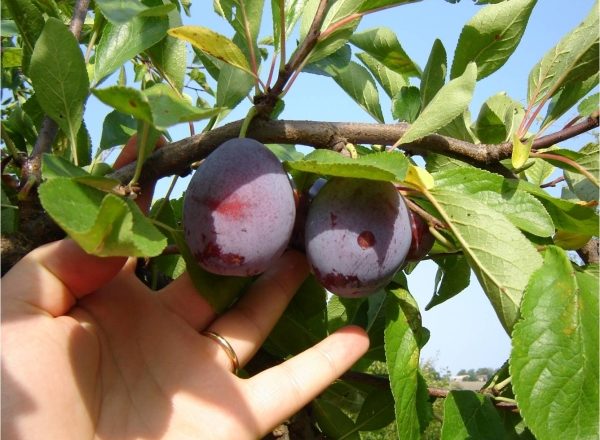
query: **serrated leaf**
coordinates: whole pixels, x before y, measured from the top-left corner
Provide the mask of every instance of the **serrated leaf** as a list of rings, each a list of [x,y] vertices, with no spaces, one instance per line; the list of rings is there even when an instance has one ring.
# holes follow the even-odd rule
[[[458,294],[468,287],[470,283],[470,268],[465,258],[459,254],[440,257],[433,256],[435,261],[439,265],[435,278],[434,294],[428,304],[426,305],[425,310],[429,310],[433,307],[442,303]]]
[[[126,256],[145,257],[159,255],[168,241],[142,213],[134,202],[128,199],[123,199],[77,182],[69,178],[57,177],[42,184],[39,189],[40,199],[45,210],[59,226],[87,252],[98,256]]]
[[[148,7],[138,0],[96,0],[96,3],[105,17],[110,21],[116,24],[122,24],[127,22],[139,14],[139,13],[148,9]]]
[[[366,68],[352,61],[348,65],[341,69],[333,69],[331,76],[340,87],[357,103],[375,119],[382,124],[384,120],[379,101],[379,94],[374,79]]]
[[[400,181],[404,179],[408,166],[408,161],[403,154],[396,155],[384,152],[361,156],[356,159],[352,159],[330,150],[315,150],[300,160],[285,162],[286,166],[292,169],[313,173],[331,176],[361,178],[373,180],[392,181]]]
[[[36,98],[43,110],[52,118],[68,137],[72,148],[76,148],[77,134],[82,124],[84,103],[89,92],[89,83],[84,58],[77,41],[71,32],[60,20],[49,17],[37,41],[31,58],[30,75]]]
[[[400,140],[400,144],[411,142],[435,132],[449,123],[457,117],[463,114],[471,101],[476,82],[477,68],[475,64],[471,63],[467,67],[463,75],[449,82],[442,87]]]
[[[599,103],[599,95],[600,94],[596,93],[590,96],[589,96],[580,103],[578,107],[578,111],[581,117],[588,117],[592,115],[596,111],[598,111]],[[597,81],[597,76],[596,77],[596,83]]]
[[[599,218],[595,210],[572,201],[558,198],[552,196],[539,187],[528,182],[521,180],[515,183],[519,189],[526,191],[533,195],[540,200],[550,215],[557,230],[562,230],[577,233],[596,236],[598,233]],[[513,187],[512,182],[508,187]]]
[[[541,266],[542,260],[535,248],[504,216],[471,196],[438,187],[430,190],[432,201],[462,247],[463,252],[505,329],[509,334],[518,317],[520,303],[523,292],[532,273]]]
[[[409,85],[408,79],[407,77],[392,70],[387,67],[366,52],[363,52],[356,55],[368,69],[389,97],[392,98],[398,94],[403,86]]]
[[[543,237],[548,237],[554,234],[555,229],[552,219],[539,201],[525,191],[519,189],[506,179],[499,175],[475,168],[470,167],[451,170],[445,170],[434,174],[436,186],[442,188],[471,195],[498,212],[503,214],[517,227],[529,233]]]
[[[444,416],[441,435],[441,440],[477,439],[496,440],[504,440],[506,436],[502,421],[490,398],[472,391],[462,390],[454,390],[449,393],[444,402]]]
[[[120,86],[112,86],[104,89],[93,89],[92,92],[100,101],[112,107],[119,112],[124,114],[133,116],[135,119],[144,121],[150,124],[154,122],[151,108],[147,97],[142,91],[132,88]]]
[[[167,17],[143,17],[139,16],[121,24],[107,23],[103,31],[96,51],[93,82],[97,84],[120,67],[126,62],[146,49],[156,44],[165,37],[169,23]]]
[[[413,86],[402,87],[399,93],[392,99],[392,115],[395,120],[411,123],[415,121],[419,113],[422,106],[420,98],[420,92],[418,88]]]
[[[29,0],[4,0],[3,3],[7,8],[18,30],[22,40],[23,52],[22,64],[24,73],[28,74],[30,61],[36,42],[44,27],[45,21],[41,11]],[[4,31],[5,23],[2,22],[2,27]]]
[[[485,101],[480,110],[474,128],[476,133],[481,142],[490,144],[501,143],[511,139],[516,127],[521,121],[524,115],[524,111],[521,105],[516,101],[510,98],[504,91],[492,96]]]
[[[385,350],[391,389],[395,402],[396,425],[399,439],[421,439],[421,433],[426,426],[426,411],[431,406],[427,402],[428,397],[425,388],[425,396],[422,389],[423,385],[419,373],[419,338],[415,333],[414,328],[415,324],[420,327],[420,323],[415,323],[413,316],[418,313],[418,307],[415,311],[414,301],[408,292],[403,289],[396,289],[386,303]]]
[[[391,70],[404,75],[420,77],[421,73],[420,69],[410,58],[406,53],[400,44],[395,34],[390,28],[380,27],[357,33],[355,33],[350,40],[352,44],[365,51]]]
[[[286,358],[291,355],[295,355],[309,348],[327,336],[326,304],[326,291],[316,280],[313,276],[309,276],[300,287],[283,314],[271,332],[264,346],[267,351],[281,358]]]
[[[146,97],[152,113],[152,120],[156,128],[161,129],[165,129],[170,126],[183,122],[194,121],[205,119],[218,115],[222,109],[218,108],[212,108],[204,109],[191,105],[188,101],[181,97],[170,87],[162,82],[147,89],[143,92]]]
[[[526,163],[529,158],[530,153],[534,138],[533,137],[529,138],[526,142],[522,142],[519,137],[518,133],[514,133],[512,141],[512,146],[513,144],[511,159],[512,166],[516,169],[520,169]]]
[[[233,41],[222,35],[208,28],[197,26],[181,26],[168,31],[169,35],[183,40],[189,42],[194,46],[207,54],[216,58],[228,64],[244,71],[252,75],[253,74],[247,59],[242,51]]]
[[[218,78],[216,97],[216,106],[231,109],[235,107],[248,95],[254,84],[254,77],[250,74],[242,70],[236,68],[230,65],[225,64],[220,70]],[[224,113],[221,117],[225,117]]]
[[[519,43],[527,25],[532,10],[537,0],[513,0],[490,5],[480,9],[463,28],[457,45],[451,70],[451,78],[455,78],[461,75],[470,62],[476,62],[478,70],[477,79],[480,80],[494,72],[504,65]]]
[[[59,177],[68,177],[87,176],[88,173],[68,160],[56,155],[45,153],[42,157],[42,174],[45,179],[51,179]]]
[[[527,181],[537,186],[541,185],[551,176],[555,169],[553,165],[542,159],[534,158],[529,160],[533,162],[532,166],[527,162],[527,167],[524,171]]]
[[[102,128],[102,133],[99,148],[101,150],[105,150],[120,145],[124,145],[136,131],[136,119],[130,115],[125,114],[115,110],[106,115]]]
[[[558,44],[547,53],[534,67],[530,73],[528,85],[528,102],[530,106],[536,105],[543,100],[552,96],[562,87],[570,83],[583,81],[598,72],[598,30],[599,22],[598,4],[596,1],[590,13],[583,22],[560,40]]]
[[[377,389],[367,395],[357,417],[355,424],[358,431],[372,431],[383,428],[393,422],[395,418],[394,405],[394,399],[390,390]]]
[[[522,319],[514,327],[510,367],[513,389],[525,422],[539,440],[562,438],[592,439],[598,437],[598,383],[598,279],[585,273],[573,271],[572,264],[564,250],[550,246],[546,251],[543,266],[533,275],[525,293],[521,310]]]
[[[599,195],[598,187],[583,175],[569,171],[565,171],[564,174],[569,187],[580,200],[592,202],[598,201]],[[583,155],[577,159],[577,163],[583,167],[598,179],[600,175],[600,170],[599,147],[597,143],[590,143],[583,147],[579,152]]]
[[[421,108],[424,109],[443,86],[445,82],[447,71],[447,58],[446,51],[441,40],[436,39],[433,45],[427,62],[421,78],[420,88],[421,102]]]

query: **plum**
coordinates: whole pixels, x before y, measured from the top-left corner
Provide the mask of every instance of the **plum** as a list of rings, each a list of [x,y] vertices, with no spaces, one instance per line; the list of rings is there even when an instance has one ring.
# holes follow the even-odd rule
[[[429,230],[429,226],[421,216],[410,210],[409,213],[411,223],[412,241],[406,259],[408,261],[418,261],[424,258],[434,245],[435,238]]]
[[[183,213],[183,225],[187,244],[201,266],[208,271],[216,274],[238,276],[251,276],[263,272],[286,248],[291,235],[295,217],[295,203],[291,183],[279,160],[267,147],[253,139],[237,138],[225,142],[206,158],[192,178],[185,195]]]
[[[328,181],[320,190],[312,202],[308,214],[306,224],[306,252],[311,269],[321,284],[329,291],[340,296],[351,297],[359,297],[369,295],[387,284],[404,261],[411,243],[411,226],[407,207],[402,197],[390,182],[335,177]]]

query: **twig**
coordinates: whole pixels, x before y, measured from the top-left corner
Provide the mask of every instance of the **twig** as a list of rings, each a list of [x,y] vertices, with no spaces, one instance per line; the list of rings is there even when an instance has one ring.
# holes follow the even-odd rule
[[[564,128],[556,132],[539,138],[535,140],[532,145],[532,149],[539,149],[549,147],[563,141],[577,136],[578,135],[588,131],[599,126],[599,117],[589,117],[584,121],[574,125],[568,125]]]
[[[564,176],[560,176],[551,181],[540,185],[540,188],[543,188],[554,187],[559,183],[563,182],[565,180]]]
[[[411,125],[404,123],[388,124],[330,122],[308,121],[264,120],[256,119],[248,131],[248,136],[264,143],[298,144],[321,148],[335,149],[347,143],[391,145],[409,129]],[[240,120],[173,143],[155,152],[147,159],[141,181],[153,181],[172,174],[187,175],[190,170],[189,165],[206,157],[212,150],[225,141],[239,135],[242,121]],[[444,136],[433,134],[413,142],[401,145],[403,150],[412,154],[436,153],[460,159],[485,168],[497,166],[499,161],[510,157],[512,152],[512,144],[508,142],[499,144],[475,144]],[[115,172],[112,176],[124,182],[131,178],[135,165],[130,164]],[[586,130],[579,126],[575,132],[569,129],[568,136],[575,136]],[[598,124],[590,123],[585,126],[588,131]],[[565,137],[559,132],[550,136]],[[547,136],[534,142],[544,141]]]

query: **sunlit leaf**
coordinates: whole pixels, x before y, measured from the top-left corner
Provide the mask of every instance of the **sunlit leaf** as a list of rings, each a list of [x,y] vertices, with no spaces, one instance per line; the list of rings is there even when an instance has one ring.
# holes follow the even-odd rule
[[[426,65],[421,78],[420,88],[421,100],[421,108],[425,108],[442,87],[445,83],[447,71],[447,58],[446,51],[441,40],[436,39],[433,45]]]

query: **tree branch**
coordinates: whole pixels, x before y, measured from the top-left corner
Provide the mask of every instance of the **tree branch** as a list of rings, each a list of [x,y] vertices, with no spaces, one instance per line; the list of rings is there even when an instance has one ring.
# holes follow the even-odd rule
[[[598,264],[600,260],[600,249],[599,242],[598,238],[593,238],[588,241],[588,243],[581,248],[577,250],[578,255],[581,257],[585,264]]]
[[[535,140],[532,145],[532,149],[539,149],[549,147],[563,141],[577,136],[578,135],[588,131],[599,126],[599,116],[590,116],[584,121],[580,123],[572,125],[569,125],[555,133],[550,134],[539,138]]]

